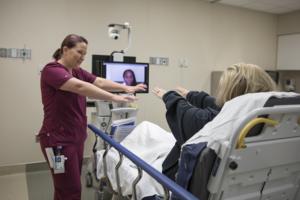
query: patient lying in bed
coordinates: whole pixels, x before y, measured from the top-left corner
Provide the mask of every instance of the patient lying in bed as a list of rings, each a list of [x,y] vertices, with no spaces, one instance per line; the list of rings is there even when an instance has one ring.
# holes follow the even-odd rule
[[[180,149],[183,144],[196,133],[200,130],[219,113],[220,107],[227,101],[243,94],[256,92],[271,91],[276,89],[275,83],[272,80],[260,67],[249,64],[237,64],[228,68],[222,76],[219,86],[219,90],[216,105],[215,99],[204,92],[190,92],[184,89],[179,89],[178,93],[173,91],[166,93],[164,89],[157,88],[153,91],[157,96],[163,99],[166,105],[167,111],[166,117],[172,133],[169,133],[154,124],[148,122],[144,122],[135,128],[131,134],[125,138],[121,144],[150,164],[154,166],[157,170],[161,171],[174,180],[178,167],[178,160],[180,153]],[[137,168],[126,158],[121,168],[121,183],[123,195],[131,194],[131,184],[137,175]],[[163,195],[163,189],[151,178],[146,174],[137,185],[138,199],[155,194]],[[107,158],[109,173],[108,175],[115,190],[117,188],[115,179],[114,167],[119,159],[119,154],[113,149],[109,151]],[[103,175],[102,157],[99,151],[98,156],[99,160],[97,168],[99,178]]]
[[[154,89],[154,93],[163,100],[167,108],[166,117],[167,121],[172,133],[176,139],[176,143],[163,163],[163,173],[175,181],[175,176],[178,169],[178,162],[182,145],[190,138],[218,115],[221,107],[228,101],[243,94],[259,92],[267,92],[276,90],[276,85],[269,75],[260,67],[252,64],[247,64],[241,63],[239,64],[235,64],[227,68],[220,78],[216,99],[203,92],[191,92],[185,89],[181,88],[178,89],[179,94],[173,91],[167,92],[160,88]]]
[[[183,145],[193,144],[201,142],[206,142],[208,147],[214,150],[218,155],[222,154],[221,145],[229,141],[231,134],[236,126],[238,126],[241,120],[248,113],[254,109],[262,107],[271,96],[284,97],[294,96],[296,94],[290,93],[268,92],[266,93],[254,93],[241,96],[234,99],[226,103],[217,117],[191,138]],[[159,171],[162,172],[162,164],[172,147],[176,141],[172,134],[166,131],[153,123],[145,121],[138,125],[129,136],[128,136],[120,143],[129,150]],[[137,167],[128,159],[124,158],[123,163],[120,169],[122,195],[128,195],[132,194],[132,186],[133,181],[138,175]],[[163,196],[163,188],[152,178],[145,173],[144,172],[142,180],[137,185],[137,195],[138,199],[155,195]],[[108,177],[115,191],[117,191],[115,168],[116,165],[119,160],[119,155],[117,151],[112,148],[107,155],[107,159]],[[97,174],[99,179],[104,176],[102,159],[103,151],[99,151],[98,154]],[[252,101],[248,102],[250,98]]]

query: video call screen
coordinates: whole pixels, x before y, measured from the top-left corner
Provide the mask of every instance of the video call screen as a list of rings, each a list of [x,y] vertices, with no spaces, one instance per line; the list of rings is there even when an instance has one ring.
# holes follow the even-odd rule
[[[147,63],[134,63],[112,62],[103,62],[101,73],[101,77],[120,83],[125,85],[134,86],[140,83],[147,85],[147,89],[146,91],[136,92],[139,93],[148,93],[149,83],[149,64]]]

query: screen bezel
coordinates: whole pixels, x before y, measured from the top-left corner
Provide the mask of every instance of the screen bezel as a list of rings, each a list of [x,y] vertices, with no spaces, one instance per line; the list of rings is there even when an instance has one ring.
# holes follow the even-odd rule
[[[120,64],[137,65],[146,65],[144,73],[144,83],[147,87],[145,91],[138,91],[135,93],[149,93],[149,63],[135,62],[134,63],[128,62],[124,62],[108,61],[103,61],[101,64],[100,72],[100,76],[103,78],[106,78],[106,63],[116,64]],[[118,92],[112,91],[110,92],[121,93],[126,93],[124,92]]]

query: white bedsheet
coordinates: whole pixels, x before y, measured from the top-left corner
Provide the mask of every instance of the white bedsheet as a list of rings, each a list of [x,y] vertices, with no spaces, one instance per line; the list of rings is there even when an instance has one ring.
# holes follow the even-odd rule
[[[168,132],[156,125],[152,123],[145,121],[138,125],[121,143],[124,146],[130,150],[130,151],[161,172],[162,170],[162,163],[165,159],[167,155],[175,143],[175,139],[172,134]],[[133,180],[137,177],[138,173],[137,169],[133,163],[129,159],[124,156],[123,163],[119,170],[121,185],[122,194],[125,195],[132,194],[132,184]],[[151,196],[155,194],[163,195],[163,188],[152,178],[145,172],[143,172],[143,177],[137,185],[137,198],[141,199],[146,196]],[[116,192],[117,190],[116,177],[114,168],[119,160],[119,155],[117,151],[113,147],[108,153],[106,158],[108,167],[108,176],[113,187]],[[104,151],[97,151],[97,174],[98,178],[103,177],[104,173],[103,168],[102,156]]]

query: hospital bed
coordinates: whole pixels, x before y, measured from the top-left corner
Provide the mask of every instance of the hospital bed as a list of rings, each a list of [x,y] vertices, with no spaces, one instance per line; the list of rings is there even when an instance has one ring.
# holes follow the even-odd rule
[[[184,167],[192,172],[191,176],[183,183],[179,181],[180,186],[173,182],[138,158],[127,149],[125,149],[93,125],[89,125],[90,129],[120,152],[120,160],[122,160],[122,155],[125,155],[137,165],[138,175],[132,186],[132,194],[127,197],[136,199],[136,192],[135,188],[144,170],[156,179],[165,189],[165,199],[169,199],[171,195],[173,199],[193,199],[228,200],[296,200],[300,199],[300,100],[300,96],[295,97],[281,98],[270,98],[262,108],[255,109],[242,118],[240,123],[231,134],[230,140],[221,142],[221,147],[222,151],[217,153],[207,147],[202,150],[195,158],[195,165],[191,168],[184,163],[185,159],[181,158],[180,163],[180,167]],[[179,171],[177,175],[177,179],[186,179],[186,176]],[[113,191],[121,198],[122,192],[118,186],[118,191]],[[118,167],[114,170],[117,175],[122,162],[120,161]],[[117,176],[117,183],[122,177]],[[105,172],[110,169],[104,169]]]

